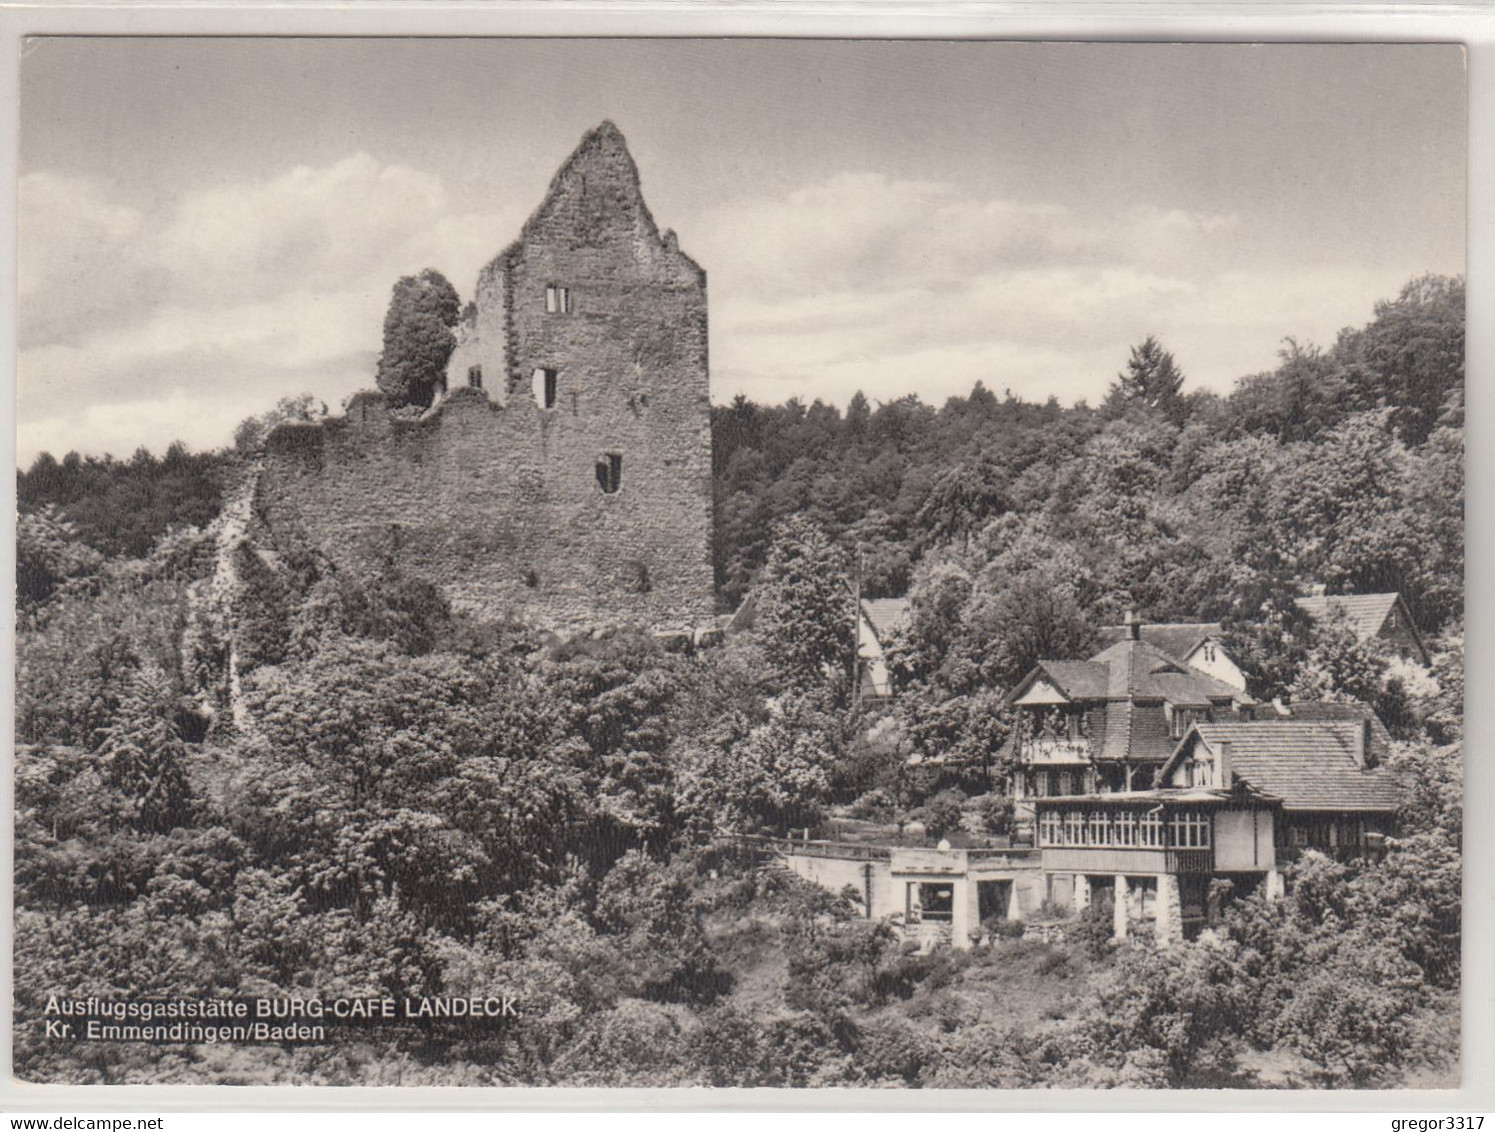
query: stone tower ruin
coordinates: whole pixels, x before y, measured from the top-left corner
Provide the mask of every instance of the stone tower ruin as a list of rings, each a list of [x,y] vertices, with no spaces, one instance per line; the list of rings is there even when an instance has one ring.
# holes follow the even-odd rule
[[[713,618],[711,449],[705,272],[680,249],[672,231],[660,232],[642,197],[637,169],[618,128],[606,121],[584,137],[517,238],[480,273],[475,299],[459,323],[444,394],[418,418],[392,413],[379,393],[356,393],[343,416],[315,424],[285,424],[271,434],[256,499],[257,516],[271,529],[291,527],[342,567],[371,572],[392,561],[441,585],[455,605],[486,617],[512,616],[554,630],[625,622],[681,632],[705,628]]]

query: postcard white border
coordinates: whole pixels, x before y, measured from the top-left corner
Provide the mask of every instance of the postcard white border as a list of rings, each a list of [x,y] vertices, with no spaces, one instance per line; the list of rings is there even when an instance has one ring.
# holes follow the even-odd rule
[[[1484,4],[1105,3],[1068,0],[1050,4],[861,0],[804,3],[563,0],[498,3],[382,3],[352,3],[91,4],[58,3],[0,7],[0,158],[9,175],[0,179],[8,222],[0,232],[0,260],[12,300],[16,294],[15,237],[19,62],[26,35],[85,35],[870,38],[1200,42],[1459,42],[1467,48],[1469,123],[1467,406],[1471,442],[1467,445],[1467,615],[1466,811],[1482,816],[1495,801],[1495,763],[1485,752],[1495,739],[1495,698],[1479,694],[1495,685],[1492,498],[1480,489],[1494,483],[1495,453],[1472,440],[1495,439],[1495,10]],[[1168,1091],[503,1089],[401,1087],[45,1086],[0,1079],[2,1112],[548,1111],[1257,1112],[1471,1113],[1495,1109],[1495,821],[1466,820],[1464,899],[1463,1084],[1458,1090],[1342,1091]],[[14,607],[5,600],[3,735],[10,755],[14,732]],[[0,939],[6,1000],[10,1000],[12,868],[0,868]],[[10,423],[0,439],[15,460],[15,356],[13,347],[0,362]],[[5,758],[4,857],[10,862],[13,809],[12,758]],[[0,338],[15,344],[14,301],[0,308]],[[0,1060],[10,1065],[11,1027],[0,1027]],[[13,505],[4,511],[6,546],[15,547]],[[3,556],[5,581],[14,593],[14,553]]]

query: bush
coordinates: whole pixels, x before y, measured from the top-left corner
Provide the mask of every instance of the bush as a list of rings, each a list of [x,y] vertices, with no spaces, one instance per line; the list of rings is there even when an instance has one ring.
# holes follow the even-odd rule
[[[1087,915],[1074,924],[1065,926],[1065,939],[1092,957],[1100,957],[1109,953],[1112,948],[1113,925],[1108,918]]]
[[[966,797],[957,789],[952,788],[942,791],[929,800],[921,809],[920,814],[927,835],[937,841],[943,839],[950,833],[959,829],[963,812],[962,807]]]
[[[1034,965],[1034,974],[1041,976],[1055,974],[1067,974],[1070,966],[1070,956],[1068,952],[1061,948],[1045,944],[1043,953],[1039,955]]]
[[[994,939],[1021,939],[1026,929],[1024,922],[998,915],[994,915],[983,921],[982,928]]]
[[[881,965],[874,975],[871,986],[874,999],[884,1001],[893,998],[907,999],[920,989],[939,990],[948,986],[969,963],[973,953],[948,949],[940,949],[926,953],[902,953]]]
[[[1011,832],[1014,813],[1014,805],[1012,799],[996,794],[987,794],[976,800],[973,807],[983,829],[988,833],[994,835],[1006,835]]]
[[[896,811],[896,803],[889,793],[881,788],[874,788],[865,792],[854,801],[848,811],[850,817],[862,820],[885,822],[892,820]]]

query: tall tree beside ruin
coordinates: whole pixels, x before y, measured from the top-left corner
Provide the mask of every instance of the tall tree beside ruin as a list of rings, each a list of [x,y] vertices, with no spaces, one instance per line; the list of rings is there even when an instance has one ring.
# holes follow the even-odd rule
[[[764,570],[758,625],[769,662],[785,686],[802,690],[819,686],[835,675],[849,676],[855,630],[852,588],[841,553],[819,526],[802,515],[793,516],[779,527]]]
[[[455,346],[454,327],[460,315],[460,301],[456,290],[444,276],[432,269],[426,269],[418,275],[402,277],[394,287],[384,324],[383,351],[378,364],[377,385],[393,407],[430,405],[437,388],[443,384],[446,364]]]

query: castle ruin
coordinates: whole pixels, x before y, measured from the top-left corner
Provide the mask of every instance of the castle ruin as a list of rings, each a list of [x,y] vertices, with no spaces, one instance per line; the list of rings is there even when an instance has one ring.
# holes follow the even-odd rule
[[[290,526],[342,568],[372,573],[391,561],[440,585],[456,607],[487,617],[511,616],[550,630],[629,622],[671,632],[700,630],[713,619],[711,446],[705,272],[679,248],[673,232],[659,230],[642,197],[637,169],[618,128],[606,121],[584,137],[515,241],[480,273],[475,299],[460,321],[444,392],[430,410],[411,418],[392,411],[378,392],[354,394],[342,416],[314,424],[286,423],[271,433],[255,499],[256,515],[271,531]]]

